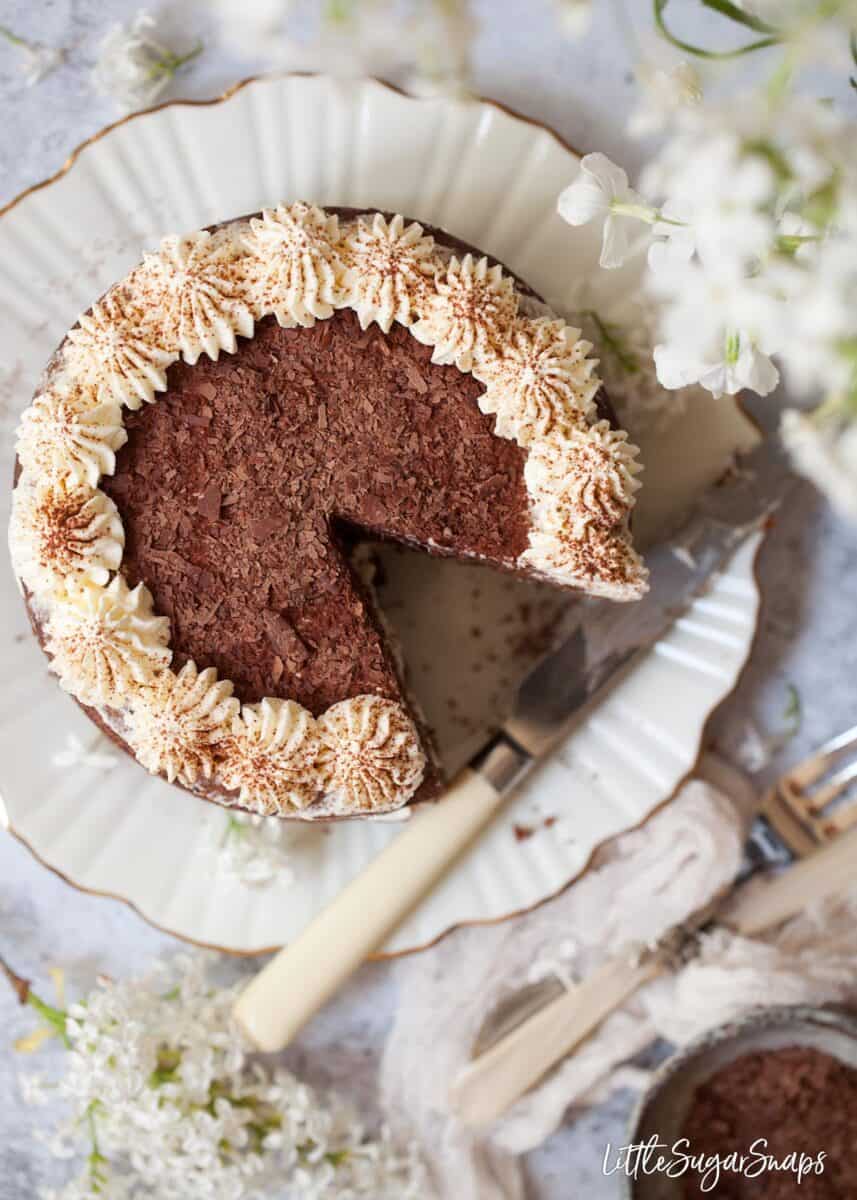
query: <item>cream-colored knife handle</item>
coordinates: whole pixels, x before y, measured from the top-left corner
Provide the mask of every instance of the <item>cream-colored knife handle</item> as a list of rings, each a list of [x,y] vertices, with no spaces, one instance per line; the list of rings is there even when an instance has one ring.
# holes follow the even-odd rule
[[[610,960],[584,981],[547,1005],[462,1070],[454,1082],[451,1094],[453,1107],[466,1125],[479,1128],[495,1120],[586,1037],[635,990],[665,968],[658,959],[635,965],[626,960]]]
[[[805,859],[786,868],[772,880],[754,879],[730,896],[717,913],[716,921],[747,937],[775,927],[817,901],[845,890],[857,882],[857,828],[847,833],[839,835],[827,845],[813,852]]]
[[[256,1048],[270,1053],[283,1048],[376,948],[382,944],[506,800],[480,775],[467,768],[456,780],[440,802],[417,811],[405,829],[318,915],[296,940],[277,954],[239,996],[233,1015]]]

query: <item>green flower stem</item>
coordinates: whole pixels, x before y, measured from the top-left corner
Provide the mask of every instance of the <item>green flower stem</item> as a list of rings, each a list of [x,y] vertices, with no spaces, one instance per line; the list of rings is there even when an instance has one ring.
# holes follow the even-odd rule
[[[700,0],[703,6],[724,16],[756,32],[775,36],[779,31],[775,27],[761,18],[755,16],[729,0]]]
[[[840,199],[841,173],[837,166],[827,180],[808,196],[801,209],[801,215],[818,229],[825,230],[833,221],[837,213]]]
[[[787,687],[787,702],[784,709],[783,717],[787,724],[789,738],[796,736],[801,729],[803,718],[802,703],[800,695],[796,686],[790,682]]]
[[[154,62],[148,74],[148,79],[156,79],[165,75],[172,78],[178,70],[196,58],[202,53],[204,46],[200,40],[189,52],[179,55],[167,50]]]
[[[230,814],[227,816],[227,822],[220,844],[224,848],[231,838],[239,839],[245,837],[248,826],[238,821]]]
[[[836,346],[839,353],[850,367],[850,378],[847,390],[841,394],[840,410],[848,421],[854,421],[857,417],[857,336],[838,339]]]
[[[615,331],[616,327],[604,321],[595,310],[586,310],[581,315],[590,318],[595,325],[602,341],[610,353],[614,356],[621,367],[627,374],[637,374],[640,369],[640,364],[634,355],[624,346],[622,341]]]
[[[109,1165],[109,1161],[101,1153],[97,1134],[96,1113],[101,1106],[99,1100],[94,1100],[88,1106],[85,1114],[91,1145],[91,1150],[86,1161],[93,1195],[104,1195],[104,1188],[108,1181],[108,1176],[105,1168]]]
[[[342,26],[351,22],[355,15],[355,0],[326,0],[322,18],[323,22],[335,26]]]
[[[16,34],[10,29],[4,25],[0,25],[0,36],[13,45],[29,49],[31,45],[27,40]]]
[[[164,1045],[159,1048],[157,1054],[156,1066],[149,1078],[149,1085],[154,1088],[160,1087],[164,1084],[175,1080],[182,1057],[180,1050]]]
[[[611,213],[635,218],[649,224],[653,224],[661,218],[658,210],[649,206],[633,204],[628,204],[614,201],[609,205]]]
[[[15,992],[21,1005],[27,1005],[33,1008],[43,1019],[60,1037],[67,1048],[71,1045],[66,1028],[67,1015],[66,1011],[50,1005],[39,997],[32,989],[29,981],[19,975],[0,957],[0,971],[5,976]]]
[[[677,219],[664,216],[662,210],[651,206],[612,201],[608,207],[611,213],[636,219],[648,224],[663,224],[683,228],[687,227],[687,223]]]
[[[790,89],[794,76],[801,63],[801,45],[814,28],[833,18],[842,8],[843,0],[820,0],[815,9],[784,34],[782,39],[788,46],[787,51],[768,83],[766,89],[769,101],[775,107],[780,103]],[[851,39],[852,56],[857,63],[855,36],[852,32]]]
[[[768,100],[774,109],[784,98],[790,89],[798,64],[799,57],[796,44],[792,43],[789,49],[784,55],[767,84],[766,89]]]
[[[771,169],[781,184],[785,184],[793,180],[793,173],[790,163],[778,146],[768,138],[760,137],[743,140],[743,152],[748,155],[754,155],[763,159]]]
[[[790,256],[794,256],[801,246],[808,243],[817,242],[821,240],[820,235],[779,235],[774,244],[774,248],[775,252]]]
[[[48,1004],[31,990],[29,990],[26,1001],[46,1022],[49,1026],[53,1028],[61,1039],[66,1048],[71,1048],[71,1043],[66,1028],[67,1013],[66,1012]]]
[[[699,0],[703,6],[717,12],[735,22],[766,35],[761,38],[729,51],[717,51],[709,50],[683,40],[672,33],[666,24],[664,16],[669,0],[653,0],[653,14],[656,27],[659,33],[673,46],[697,57],[713,60],[729,60],[761,49],[780,44],[783,40],[783,35],[760,19],[752,16],[727,0]]]

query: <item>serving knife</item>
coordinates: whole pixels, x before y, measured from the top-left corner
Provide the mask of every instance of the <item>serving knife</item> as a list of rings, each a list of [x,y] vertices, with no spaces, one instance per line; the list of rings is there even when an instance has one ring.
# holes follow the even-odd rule
[[[586,600],[579,603],[577,622],[561,645],[538,664],[521,683],[512,714],[453,782],[441,802],[417,805],[401,833],[286,947],[271,960],[237,998],[233,1016],[253,1046],[272,1053],[285,1047],[360,965],[381,946],[499,810],[520,782],[567,737],[573,725],[657,642],[743,542],[767,521],[784,493],[784,472],[764,459],[757,471],[745,471],[737,480],[713,489],[682,532],[681,543],[692,552],[679,558],[667,543],[649,553],[650,590],[639,603],[625,605]]]

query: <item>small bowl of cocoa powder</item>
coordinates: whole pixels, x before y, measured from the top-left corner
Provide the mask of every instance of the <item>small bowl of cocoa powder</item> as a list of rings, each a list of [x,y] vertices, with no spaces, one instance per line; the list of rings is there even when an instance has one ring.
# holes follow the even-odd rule
[[[620,1179],[622,1200],[857,1200],[857,1015],[837,1009],[782,1006],[754,1010],[750,1015],[712,1031],[675,1054],[659,1070],[634,1112],[622,1163],[613,1153],[610,1172]]]

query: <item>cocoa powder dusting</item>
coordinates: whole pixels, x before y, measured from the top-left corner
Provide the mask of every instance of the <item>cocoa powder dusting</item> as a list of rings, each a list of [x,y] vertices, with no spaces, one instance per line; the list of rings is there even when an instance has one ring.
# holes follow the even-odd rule
[[[681,1134],[690,1141],[689,1154],[719,1155],[722,1160],[731,1154],[748,1154],[750,1146],[760,1138],[768,1140],[764,1152],[781,1162],[791,1154],[815,1157],[824,1151],[823,1174],[806,1174],[798,1184],[797,1176],[787,1171],[767,1171],[754,1179],[724,1169],[715,1188],[702,1192],[699,1173],[685,1176],[683,1193],[685,1200],[841,1200],[857,1198],[857,1070],[814,1048],[796,1046],[744,1055],[723,1068],[697,1090]]]

